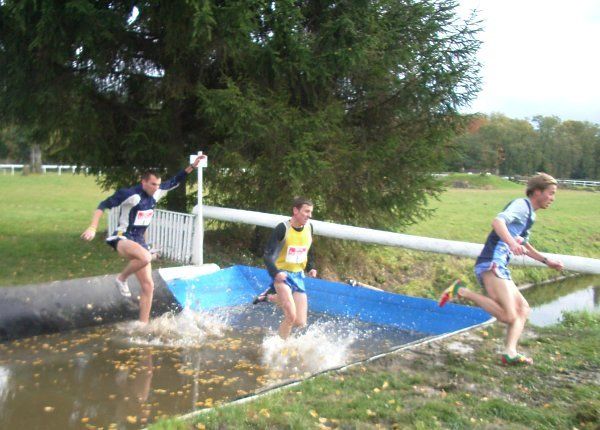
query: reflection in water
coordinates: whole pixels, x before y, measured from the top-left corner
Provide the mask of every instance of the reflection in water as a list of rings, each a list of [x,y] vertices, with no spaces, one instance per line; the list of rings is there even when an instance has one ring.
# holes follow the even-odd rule
[[[10,390],[9,389],[10,371],[7,367],[1,366],[0,367],[0,403],[1,405],[4,401]]]
[[[600,277],[584,276],[581,277],[571,278],[555,283],[536,286],[524,291],[524,295],[530,304],[532,308],[531,314],[529,320],[533,325],[543,326],[555,324],[561,321],[563,311],[592,310],[600,310]]]
[[[67,333],[36,337],[0,344],[0,429],[76,429],[88,427],[119,428],[141,428],[160,418],[218,404],[309,373],[355,361],[417,339],[425,335],[343,319],[333,319],[325,315],[311,314],[309,326],[284,343],[276,335],[280,315],[272,305],[242,306],[228,309],[226,314],[184,312],[178,315],[166,315],[145,326],[132,322]]]

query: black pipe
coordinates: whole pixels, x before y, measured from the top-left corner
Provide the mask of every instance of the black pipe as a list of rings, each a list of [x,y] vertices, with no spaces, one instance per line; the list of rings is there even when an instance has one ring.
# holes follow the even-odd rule
[[[120,295],[115,286],[115,275],[100,276],[40,284],[9,287],[0,287],[0,342],[26,337],[134,319],[138,319],[139,313],[138,298],[140,290],[139,284],[134,275],[128,279],[133,298],[126,298]],[[153,271],[154,289],[153,303],[151,316],[155,317],[169,311],[180,312],[182,308],[168,288],[158,271]]]

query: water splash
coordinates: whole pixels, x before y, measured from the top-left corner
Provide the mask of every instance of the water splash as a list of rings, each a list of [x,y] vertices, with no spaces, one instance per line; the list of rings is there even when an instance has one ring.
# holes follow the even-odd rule
[[[159,317],[152,319],[147,325],[135,320],[118,325],[118,329],[126,336],[128,344],[167,347],[182,347],[191,348],[203,346],[209,338],[222,338],[229,329],[226,317],[206,312],[185,309],[178,314],[166,313]]]
[[[343,365],[349,362],[351,352],[350,347],[358,337],[358,333],[352,330],[341,330],[334,322],[318,322],[309,326],[305,331],[291,335],[288,339],[281,339],[276,333],[271,333],[264,338],[262,345],[262,364],[276,372],[280,372],[289,377],[294,377],[309,374]]]

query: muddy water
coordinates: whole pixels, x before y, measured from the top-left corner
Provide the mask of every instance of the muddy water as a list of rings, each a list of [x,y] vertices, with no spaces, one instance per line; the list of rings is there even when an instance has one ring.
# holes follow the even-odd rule
[[[529,320],[533,325],[544,326],[555,324],[562,320],[562,315],[564,311],[576,311],[581,310],[600,311],[600,276],[582,276],[567,279],[558,282],[531,287],[523,292],[532,309]]]
[[[144,427],[161,417],[184,413],[241,397],[288,380],[364,358],[425,336],[422,334],[362,323],[347,319],[337,319],[312,313],[309,317],[309,326],[284,343],[275,333],[281,314],[268,304],[229,308],[226,314],[204,314],[187,312],[177,315],[166,315],[145,326],[132,322],[79,331],[32,338],[0,344],[0,429],[73,429],[86,428],[123,429]]]

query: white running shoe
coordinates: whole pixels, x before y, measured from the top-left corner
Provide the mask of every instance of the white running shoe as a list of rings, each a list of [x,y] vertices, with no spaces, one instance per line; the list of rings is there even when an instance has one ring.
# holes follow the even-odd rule
[[[131,297],[131,294],[127,281],[120,281],[117,277],[115,280],[116,286],[120,294],[127,298]]]

